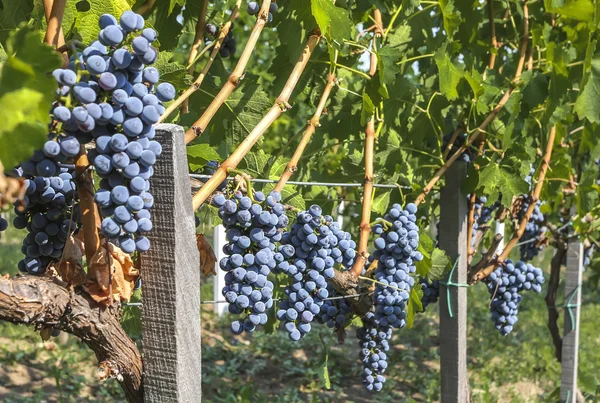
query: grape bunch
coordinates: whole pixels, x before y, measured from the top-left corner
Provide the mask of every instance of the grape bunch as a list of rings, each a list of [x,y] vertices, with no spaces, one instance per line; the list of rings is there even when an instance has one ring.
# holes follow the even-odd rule
[[[208,161],[207,163],[202,169],[201,173],[204,175],[213,175],[219,167],[219,163],[220,162],[212,160],[214,161]],[[228,183],[228,182],[227,178],[220,183],[216,189],[217,190],[222,192],[226,190],[225,189]],[[208,180],[206,179],[200,179],[199,178],[200,182],[204,183]]]
[[[426,278],[420,278],[419,283],[420,281],[422,292],[423,290],[423,295],[421,299],[422,306],[424,311],[428,305],[438,302],[440,289],[439,288],[439,281],[437,280],[429,282]]]
[[[296,217],[296,221],[288,232],[282,237],[280,251],[286,260],[277,264],[276,273],[286,273],[290,278],[290,284],[284,290],[287,299],[281,302],[277,314],[278,319],[282,321],[290,339],[297,341],[311,330],[311,323],[316,315],[320,314],[324,299],[329,297],[328,281],[334,277],[334,265],[339,264],[347,268],[353,264],[356,253],[355,249],[356,245],[350,234],[340,229],[338,223],[333,221],[332,217],[327,215],[323,216],[321,207],[313,204],[308,210],[299,212]]]
[[[250,15],[256,15],[260,10],[260,6],[257,2],[253,1],[252,1],[250,2],[249,2],[247,10]],[[273,14],[277,12],[278,10],[278,6],[275,2],[271,2],[269,8],[268,18],[268,22],[272,22],[273,18]]]
[[[229,304],[230,313],[243,315],[242,319],[233,321],[230,328],[233,333],[253,332],[258,325],[264,325],[267,321],[267,312],[273,305],[273,283],[267,279],[272,270],[280,263],[284,261],[284,255],[276,249],[276,243],[282,240],[282,228],[286,227],[289,221],[285,213],[285,208],[281,202],[280,192],[271,192],[267,197],[261,192],[254,192],[253,199],[237,191],[231,199],[219,194],[212,199],[212,204],[219,208],[219,216],[223,221],[227,235],[228,243],[222,248],[226,256],[219,263],[220,268],[226,272],[225,283],[222,293]]]
[[[369,312],[362,318],[363,327],[357,329],[356,333],[360,350],[359,354],[363,365],[362,381],[368,391],[380,391],[383,387],[385,380],[384,372],[388,365],[386,352],[389,351],[389,341],[392,335],[392,327],[388,326],[382,326],[375,324],[375,313]]]
[[[450,158],[453,154],[457,152],[460,147],[464,144],[468,137],[468,133],[463,131],[459,132],[448,153],[447,158]],[[469,147],[460,155],[458,160],[468,163],[470,163],[473,159],[476,154],[476,150],[472,147]],[[445,151],[447,147],[453,136],[453,132],[443,135],[443,139],[442,150]]]
[[[375,307],[374,321],[376,325],[384,327],[402,328],[405,324],[406,308],[411,288],[414,284],[414,278],[409,275],[416,271],[415,263],[423,259],[423,255],[417,251],[419,240],[419,230],[416,224],[417,205],[409,203],[404,210],[399,204],[394,204],[384,218],[383,223],[377,223],[373,228],[373,232],[380,236],[374,240],[375,251],[370,257],[370,261],[378,260],[375,276],[377,282],[373,295],[373,300]]]
[[[525,230],[520,240],[521,244],[519,248],[522,261],[529,261],[538,255],[543,248],[543,239],[547,229],[543,224],[545,220],[543,213],[540,210],[541,201],[538,201],[526,225]],[[522,195],[522,206],[516,216],[517,221],[520,222],[524,216],[531,203],[531,198],[527,195]]]
[[[590,245],[584,248],[583,262],[583,266],[586,267],[590,265],[591,263],[592,258],[595,251],[595,246],[594,244],[590,244]],[[0,218],[0,231],[2,231],[2,227],[1,220]]]
[[[317,318],[320,323],[324,324],[328,327],[337,330],[342,329],[353,314],[353,309],[347,300],[343,298],[337,299],[328,299],[323,302],[319,316]],[[331,297],[336,297],[341,296],[331,287],[328,288],[330,298]]]
[[[230,30],[224,38],[219,51],[221,57],[226,58],[236,53],[236,49],[237,45],[236,41],[233,37],[233,32]],[[210,36],[205,37],[205,42],[209,43],[214,40],[218,32],[218,28],[213,24],[208,23],[205,27],[205,33]]]
[[[495,326],[503,336],[510,333],[518,320],[518,308],[522,298],[521,292],[524,290],[534,290],[537,294],[541,292],[544,279],[542,270],[534,267],[530,264],[521,261],[514,263],[510,260],[506,260],[504,266],[497,267],[486,279],[485,282],[491,297],[490,309]]]
[[[61,151],[61,144],[53,140],[48,140],[44,146],[43,151],[36,151],[30,160],[24,162],[15,170],[19,177],[26,178],[24,184],[26,191],[24,198],[15,204],[13,226],[18,229],[27,229],[28,233],[23,242],[21,250],[25,256],[18,264],[19,271],[34,274],[42,274],[51,262],[60,258],[69,236],[79,228],[81,218],[76,200],[77,193],[73,175],[73,169],[59,166],[58,160],[67,158]],[[76,149],[79,150],[79,142]]]
[[[55,120],[62,123],[62,128],[70,135],[60,140],[61,152],[64,144],[68,142],[66,153],[73,154],[79,150],[79,145],[94,140],[96,148],[89,153],[96,172],[101,179],[95,198],[103,217],[101,227],[104,234],[127,253],[148,251],[150,244],[145,235],[153,228],[149,210],[155,203],[150,192],[149,180],[153,173],[153,166],[163,150],[159,142],[152,140],[156,134],[153,127],[165,109],[162,103],[172,100],[176,94],[175,88],[169,83],[159,83],[160,75],[156,68],[147,66],[157,61],[158,52],[152,45],[157,36],[153,29],[144,27],[144,18],[130,11],[125,11],[119,21],[110,14],[103,14],[99,20],[100,31],[97,40],[87,47],[72,60],[67,69],[57,69],[53,73],[59,84],[59,92],[62,97],[52,112]],[[70,95],[70,104],[63,100]]]

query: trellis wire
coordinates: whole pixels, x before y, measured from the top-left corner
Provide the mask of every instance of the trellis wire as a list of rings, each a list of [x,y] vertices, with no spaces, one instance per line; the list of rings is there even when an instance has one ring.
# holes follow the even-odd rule
[[[309,186],[314,186],[337,187],[361,187],[365,185],[361,183],[346,183],[324,182],[311,182],[293,181],[289,181],[285,183],[290,185]],[[400,185],[382,184],[374,184],[373,186],[377,188],[384,188],[395,189],[399,188],[408,189],[413,189],[409,186]],[[257,183],[277,183],[278,180],[251,178],[250,181]],[[210,179],[213,175],[197,174],[191,174],[190,172],[189,176],[193,178],[200,179]],[[226,180],[233,180],[233,177],[227,177]]]

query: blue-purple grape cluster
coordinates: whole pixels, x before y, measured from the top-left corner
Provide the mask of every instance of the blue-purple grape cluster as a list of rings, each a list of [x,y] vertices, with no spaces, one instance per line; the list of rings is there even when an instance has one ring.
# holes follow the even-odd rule
[[[514,263],[510,260],[506,260],[504,266],[497,267],[486,279],[485,282],[492,299],[490,305],[490,309],[495,326],[502,335],[508,335],[513,329],[518,320],[518,310],[522,297],[521,292],[524,290],[534,290],[537,294],[541,292],[544,279],[542,270],[522,261]]]
[[[201,173],[204,175],[213,175],[219,167],[219,163],[220,162],[212,160],[214,161],[208,161],[206,164],[202,169]],[[228,184],[228,180],[226,179],[217,186],[216,190],[223,192]],[[204,183],[208,180],[206,179],[200,179],[199,178],[200,182]]]
[[[99,189],[94,196],[103,216],[102,232],[126,253],[145,252],[151,246],[146,235],[153,227],[149,210],[155,202],[150,192],[149,180],[153,173],[153,166],[163,150],[159,142],[152,140],[156,134],[153,127],[165,109],[162,103],[172,100],[176,94],[175,88],[169,83],[159,83],[160,75],[156,68],[147,66],[154,63],[159,55],[152,45],[157,36],[153,29],[144,27],[144,18],[130,11],[125,11],[119,21],[110,14],[103,14],[99,20],[100,31],[97,40],[78,54],[77,60],[72,60],[67,69],[57,69],[53,73],[60,86],[58,90],[62,98],[52,111],[55,120],[62,123],[63,130],[70,135],[59,139],[61,153],[73,156],[79,151],[79,145],[94,140],[96,148],[89,153],[97,174],[101,179]],[[71,103],[65,103],[63,98],[70,95]]]
[[[386,380],[384,373],[388,365],[387,360],[387,353],[389,350],[389,341],[392,336],[392,327],[388,326],[382,327],[375,323],[375,314],[369,311],[362,319],[363,327],[357,329],[356,333],[360,350],[359,354],[363,367],[363,371],[361,375],[362,381],[368,391],[381,391]]]
[[[419,229],[416,223],[417,206],[411,202],[404,210],[399,204],[394,204],[384,218],[387,223],[378,223],[373,228],[373,232],[380,236],[374,240],[375,251],[370,257],[371,261],[378,260],[375,277],[377,281],[373,295],[375,310],[374,324],[384,327],[389,326],[395,328],[401,328],[405,325],[406,309],[411,289],[414,284],[414,278],[409,275],[416,271],[415,263],[423,259],[423,255],[417,251],[419,243]],[[390,223],[392,227],[387,227]]]
[[[519,248],[521,260],[525,261],[529,261],[538,255],[543,248],[543,239],[547,229],[544,225],[545,218],[540,209],[541,201],[538,201],[526,225],[525,230],[520,240],[521,244]],[[527,195],[522,195],[522,205],[516,217],[519,223],[524,216],[531,203],[531,198]]]
[[[328,299],[323,302],[320,313],[317,319],[320,323],[324,324],[328,327],[337,330],[344,328],[346,324],[353,314],[353,308],[347,300],[343,298],[337,299]],[[328,288],[330,298],[341,296],[331,287]]]
[[[595,247],[594,244],[592,244],[584,248],[583,262],[583,266],[586,267],[590,265],[591,263],[592,258],[595,251]],[[1,222],[0,224],[0,232],[1,230]]]
[[[235,55],[237,48],[237,42],[233,36],[233,32],[230,30],[224,38],[220,48],[219,49],[219,53],[223,58],[227,58],[232,55]],[[209,43],[214,40],[218,32],[218,28],[213,24],[208,23],[205,27],[205,32],[208,36],[205,37],[205,42]]]
[[[289,221],[279,192],[271,192],[267,197],[261,192],[255,192],[252,199],[238,191],[231,199],[219,194],[212,199],[212,204],[219,208],[219,216],[223,221],[228,242],[222,249],[226,256],[219,263],[220,268],[226,272],[225,283],[222,293],[229,304],[229,312],[233,314],[241,314],[242,318],[231,323],[231,331],[235,334],[254,331],[258,325],[264,325],[268,319],[266,311],[273,307],[273,283],[267,279],[269,275],[285,258],[282,251],[276,251],[276,243],[281,241],[283,228],[287,226]]]
[[[255,1],[251,1],[248,5],[247,10],[248,14],[252,15],[256,15],[260,10],[260,5]],[[273,1],[270,3],[268,17],[268,22],[272,22],[273,18],[273,14],[277,12],[278,10],[278,5],[274,2]]]
[[[285,233],[281,241],[282,245],[279,250],[286,260],[277,264],[277,273],[286,273],[290,278],[290,284],[283,290],[288,299],[281,302],[277,314],[278,319],[284,322],[284,326],[291,340],[297,341],[311,330],[311,323],[316,315],[320,315],[323,300],[329,297],[328,281],[334,277],[336,263],[348,268],[353,264],[356,253],[355,249],[356,245],[350,234],[340,229],[338,223],[330,216],[322,214],[322,209],[317,205],[313,205],[306,211],[299,212],[296,217],[296,221],[291,227],[290,231]]]
[[[457,152],[460,147],[464,144],[468,137],[468,133],[461,131],[457,136],[454,141],[446,158],[450,158],[453,154]],[[470,147],[460,155],[458,160],[469,163],[473,160],[473,158],[476,154],[474,147]],[[446,150],[447,147],[453,136],[453,131],[443,136],[442,150]]]
[[[429,281],[428,282],[427,278],[420,278],[420,282],[422,291],[423,291],[423,295],[421,299],[422,306],[424,311],[430,304],[433,304],[437,302],[439,298],[439,294],[440,290],[439,285],[439,280]]]
[[[21,164],[13,173],[17,173],[19,177],[26,178],[24,184],[26,191],[24,198],[15,203],[13,226],[18,229],[27,229],[28,233],[23,242],[21,250],[25,257],[18,263],[18,267],[21,272],[33,274],[42,274],[51,262],[60,258],[70,234],[74,233],[78,229],[80,222],[80,215],[76,198],[77,192],[71,168],[60,168],[58,161],[67,159],[61,152],[61,145],[52,139],[45,144],[43,151],[36,151],[31,159]],[[44,169],[51,166],[50,170]]]

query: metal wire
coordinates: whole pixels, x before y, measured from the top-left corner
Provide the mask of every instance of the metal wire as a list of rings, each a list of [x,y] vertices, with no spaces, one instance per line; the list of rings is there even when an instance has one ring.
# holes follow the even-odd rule
[[[285,183],[290,185],[309,186],[316,186],[339,187],[361,187],[365,185],[358,183],[346,183],[324,182],[309,182],[293,181],[289,181]],[[398,185],[384,184],[374,184],[373,186],[376,188],[383,188],[394,189],[398,188],[409,189],[413,188],[409,186]],[[277,183],[278,180],[251,178],[249,181],[257,183]],[[213,175],[197,174],[189,174],[190,177],[198,179],[210,179]],[[229,180],[235,179],[232,177],[225,178]]]

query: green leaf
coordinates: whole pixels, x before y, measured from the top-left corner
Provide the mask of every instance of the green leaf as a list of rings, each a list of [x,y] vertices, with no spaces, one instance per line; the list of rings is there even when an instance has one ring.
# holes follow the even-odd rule
[[[165,51],[159,52],[159,54],[157,61],[153,66],[160,72],[160,78],[161,82],[170,82],[176,89],[180,90],[185,89],[191,85],[193,81],[193,77],[188,74],[186,67],[178,62],[173,60],[173,53]]]
[[[372,206],[371,210],[377,213],[382,216],[386,213],[390,200],[390,192],[384,189],[382,193],[373,200]]]
[[[62,26],[67,38],[72,37],[79,38],[83,42],[88,44],[96,40],[100,29],[98,25],[98,19],[103,14],[111,14],[119,18],[124,11],[129,10],[131,7],[127,0],[94,0],[88,1],[90,8],[86,11],[79,11],[77,7],[77,1],[67,1]]]
[[[33,7],[33,2],[20,0],[2,0],[0,10],[0,44],[5,44],[12,30],[18,27],[20,24],[29,20]]]
[[[400,68],[396,64],[400,59],[401,54],[397,51],[399,50],[389,47],[384,47],[377,52],[378,68],[378,73],[380,77],[380,81],[384,84],[390,84],[394,82],[396,74],[400,72]]]
[[[504,200],[511,200],[515,196],[529,192],[529,186],[520,174],[520,164],[518,160],[509,158],[498,163],[491,162],[480,171],[478,189],[487,194],[490,200],[496,200],[501,192]]]
[[[440,0],[439,4],[443,15],[443,24],[449,39],[452,38],[457,30],[462,20],[460,12],[454,7],[454,0]]]
[[[319,376],[324,385],[327,390],[331,389],[331,385],[328,368],[328,347],[324,340],[323,341],[322,335],[319,335],[323,348],[323,357],[322,361],[320,365],[321,369],[319,372]]]
[[[458,94],[457,87],[459,83],[464,76],[464,72],[462,67],[458,68],[454,65],[447,52],[448,42],[438,49],[435,53],[434,59],[439,71],[439,83],[440,91],[449,101],[458,98]]]
[[[364,126],[373,117],[375,109],[375,106],[369,95],[365,91],[363,94],[363,107],[361,113],[361,126]]]
[[[210,144],[217,146],[226,143],[231,146],[236,146],[244,139],[263,117],[268,108],[272,107],[272,102],[258,83],[258,77],[247,74],[240,84],[219,109],[202,135],[203,139],[208,137]],[[210,103],[220,88],[212,87],[202,88],[190,97],[190,110],[195,112],[182,116],[180,124],[190,127]],[[262,170],[256,174],[262,174]]]
[[[169,10],[168,14],[171,15],[176,5],[183,7],[185,5],[186,1],[187,0],[169,0]]]
[[[142,321],[141,308],[138,306],[124,306],[122,309],[121,325],[128,335],[133,338],[137,338],[141,337],[142,331]],[[141,302],[142,289],[134,290],[132,297],[130,301],[133,302]]]
[[[432,266],[432,254],[434,250],[434,245],[433,241],[429,235],[421,228],[420,234],[419,243],[417,250],[423,255],[423,259],[415,264],[416,268],[416,273],[423,278],[427,277]]]
[[[570,18],[582,21],[591,21],[594,17],[594,6],[591,0],[567,0],[562,2],[557,6],[553,0],[544,0],[546,12],[562,15],[560,17]]]
[[[203,143],[190,145],[186,148],[187,152],[188,159],[188,163],[191,171],[196,171],[204,167],[208,161],[215,160],[220,160],[219,154],[209,144]]]
[[[409,298],[407,306],[407,319],[406,317],[407,326],[409,329],[413,326],[415,314],[419,312],[423,311],[423,308],[421,300],[423,294],[420,283],[416,283],[411,289]]]
[[[574,109],[580,119],[584,119],[584,118],[593,123],[600,123],[600,54],[596,54],[591,62],[591,72],[585,86],[578,96]]]
[[[443,279],[450,270],[452,266],[452,263],[450,259],[442,249],[436,248],[433,251],[431,258],[431,267],[428,274],[428,280],[431,281],[439,280]]]
[[[330,0],[311,0],[311,8],[312,14],[316,20],[322,33],[328,41],[329,45],[339,49],[343,47],[345,39],[350,39],[352,36],[352,28],[354,25],[350,19],[347,10],[336,6]]]
[[[0,75],[0,118],[2,122],[0,126],[0,160],[6,169],[10,169],[31,156],[35,149],[41,148],[47,137],[50,120],[48,109],[54,97],[56,84],[50,72],[60,66],[61,58],[52,48],[42,43],[42,36],[40,32],[33,30],[24,23],[19,29],[12,33],[7,42],[7,59],[3,65]]]

